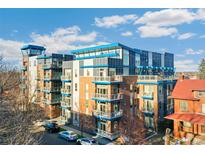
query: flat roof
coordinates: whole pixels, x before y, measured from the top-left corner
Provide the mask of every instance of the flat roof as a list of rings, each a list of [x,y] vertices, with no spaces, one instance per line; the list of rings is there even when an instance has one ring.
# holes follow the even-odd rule
[[[100,50],[111,48],[116,47],[121,47],[128,50],[135,51],[135,50],[131,48],[120,43],[109,43],[111,44],[102,45],[91,47],[79,49],[73,50],[71,50],[71,53],[74,54],[82,53],[91,51]]]
[[[36,45],[32,45],[28,44],[29,45],[24,45],[21,49],[21,50],[34,49],[42,50],[46,50],[46,48],[45,47]]]

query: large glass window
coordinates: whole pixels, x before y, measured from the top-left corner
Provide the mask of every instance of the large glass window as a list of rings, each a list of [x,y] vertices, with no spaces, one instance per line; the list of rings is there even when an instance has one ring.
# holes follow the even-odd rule
[[[202,104],[202,113],[205,113],[205,104]]]
[[[123,65],[128,66],[129,64],[129,51],[127,50],[123,50]]]
[[[183,111],[188,111],[188,103],[186,102],[180,102],[180,111],[185,112]]]
[[[136,53],[135,56],[135,66],[140,66],[140,55]]]

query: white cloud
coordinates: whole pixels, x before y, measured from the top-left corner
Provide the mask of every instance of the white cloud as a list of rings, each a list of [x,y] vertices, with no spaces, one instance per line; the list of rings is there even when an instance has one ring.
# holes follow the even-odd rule
[[[178,40],[185,40],[191,38],[197,34],[194,33],[186,33],[182,34],[178,36]]]
[[[7,60],[12,60],[10,61],[15,60],[21,58],[21,53],[20,49],[24,43],[23,42],[11,40],[7,40],[0,38],[0,53],[2,54],[6,61]]]
[[[195,16],[196,14],[192,12],[187,9],[163,9],[163,10],[152,12],[147,12],[141,17],[135,21],[135,24],[143,24],[157,26],[173,26],[185,23],[191,23],[195,18]]]
[[[109,16],[101,18],[97,18],[96,16],[95,21],[95,25],[99,27],[103,27],[107,28],[116,27],[120,25],[125,24],[132,22],[137,19],[137,16],[133,14],[128,14],[130,15],[125,15],[121,16],[117,15]]]
[[[178,72],[184,72],[193,71],[197,71],[198,67],[198,64],[194,63],[194,61],[189,59],[185,60],[179,60],[175,61],[175,65],[177,73]]]
[[[205,9],[204,8],[202,9],[198,9],[197,14],[197,19],[200,20],[205,20]]]
[[[174,56],[179,57],[185,57],[185,55],[183,54],[177,54]]]
[[[156,27],[158,26],[142,26],[138,28],[139,33],[140,31],[140,36],[143,38],[155,38],[160,37],[167,36],[177,33],[177,29],[175,28],[158,27]]]
[[[127,37],[132,36],[134,34],[130,31],[124,31],[126,32],[122,32],[121,35]]]
[[[96,40],[97,36],[97,32],[93,31],[89,33],[85,34],[80,34],[81,29],[77,26],[71,26],[73,27],[61,28],[57,29],[53,32],[50,34],[44,34],[44,35],[33,33],[31,35],[32,43],[41,45],[46,46],[48,52],[56,52],[70,50],[74,49],[79,46],[75,44],[84,44],[88,45],[90,43],[94,43]]]
[[[199,55],[205,53],[205,51],[203,50],[194,50],[190,48],[186,50],[186,54],[193,55]]]

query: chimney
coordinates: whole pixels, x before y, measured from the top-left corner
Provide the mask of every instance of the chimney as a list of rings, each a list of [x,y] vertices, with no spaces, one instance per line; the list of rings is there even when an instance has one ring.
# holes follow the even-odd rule
[[[180,81],[182,81],[186,78],[185,77],[184,73],[180,73],[179,78]]]

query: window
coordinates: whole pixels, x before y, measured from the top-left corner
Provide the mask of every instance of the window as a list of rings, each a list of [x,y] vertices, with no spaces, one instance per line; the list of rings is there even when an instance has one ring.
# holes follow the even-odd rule
[[[145,126],[149,128],[153,128],[154,127],[154,123],[153,118],[145,116]]]
[[[77,91],[77,83],[75,83],[75,91]]]
[[[123,50],[123,65],[128,66],[129,66],[129,51],[127,50]]]
[[[191,123],[187,122],[183,122],[183,126],[186,127],[191,128],[192,127]]]
[[[75,77],[77,77],[77,70],[75,68]]]
[[[205,113],[205,104],[202,104],[202,113]]]
[[[186,102],[180,102],[180,111],[185,112],[183,111],[188,111],[188,103]]]
[[[205,125],[201,125],[201,133],[205,134]]]
[[[140,66],[140,55],[136,53],[135,56],[135,66]]]
[[[198,94],[199,97],[205,97],[205,91],[199,91]]]

